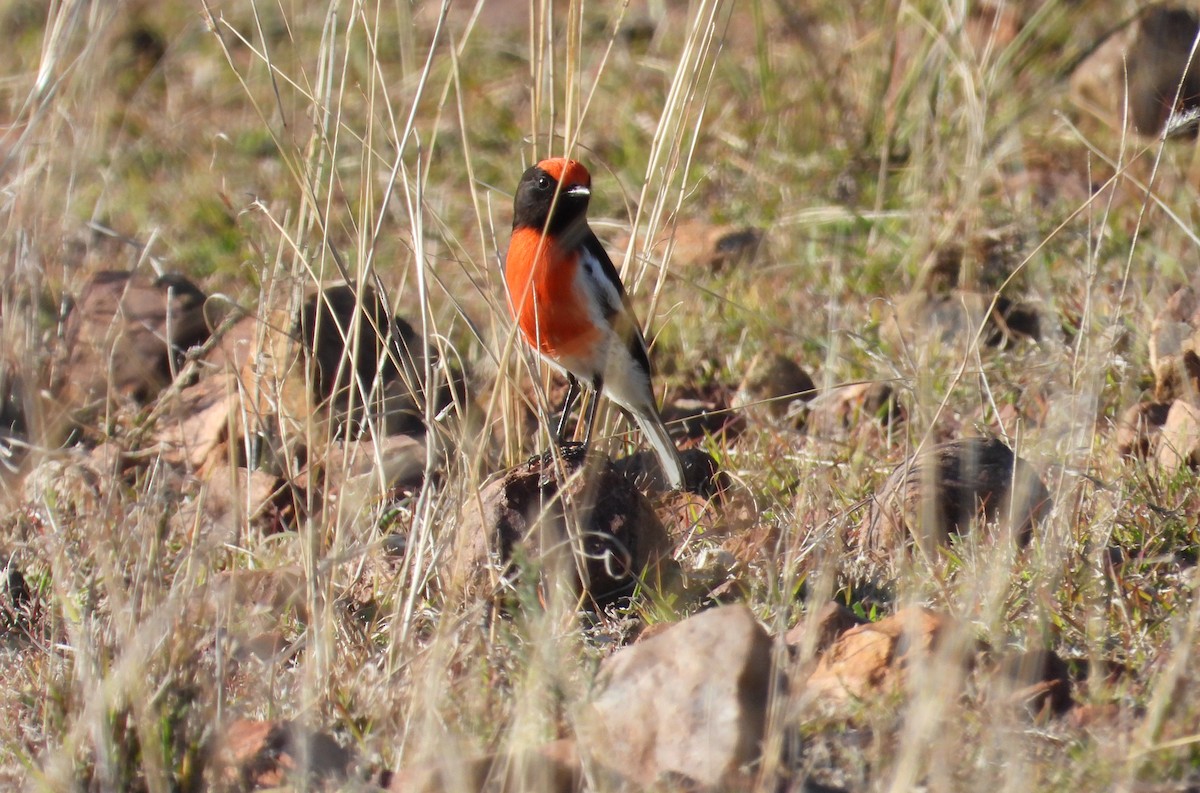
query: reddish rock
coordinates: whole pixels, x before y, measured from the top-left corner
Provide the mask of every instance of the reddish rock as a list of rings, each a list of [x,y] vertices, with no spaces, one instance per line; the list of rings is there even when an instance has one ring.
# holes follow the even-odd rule
[[[305,787],[316,782],[344,779],[352,758],[351,754],[327,734],[309,731],[289,721],[263,721],[239,719],[230,724],[216,740],[215,758],[226,784],[236,784],[242,789],[276,788],[288,782],[300,780]]]
[[[307,470],[296,479],[299,486],[306,487],[319,483],[319,491],[330,504],[337,504],[344,514],[358,514],[361,510],[398,490],[419,488],[424,476],[427,452],[424,440],[405,435],[379,437],[331,442],[319,455],[314,453]]]
[[[1160,470],[1171,476],[1184,468],[1195,467],[1200,461],[1200,408],[1185,400],[1179,399],[1172,404],[1160,432],[1155,458]]]
[[[898,689],[911,666],[928,661],[934,655],[949,651],[949,657],[966,666],[972,662],[976,643],[965,638],[962,627],[949,617],[923,608],[908,608],[878,622],[860,625],[842,633],[823,654],[804,687],[807,695],[835,705]],[[945,642],[958,642],[963,645],[960,651]]]
[[[609,657],[603,662],[596,683],[596,694],[582,717],[581,735],[592,759],[644,787],[675,773],[684,775],[704,785],[718,785],[760,754],[772,684],[771,640],[745,606],[720,607],[696,615]]]
[[[230,465],[224,461],[217,461],[206,469],[203,496],[198,506],[215,524],[236,529],[245,526],[252,526],[266,534],[276,533],[295,526],[296,517],[304,501],[303,494],[298,492],[283,479],[266,471]]]
[[[1010,449],[997,439],[967,438],[941,444],[904,462],[881,488],[851,540],[862,549],[873,552],[907,546],[911,537],[930,555],[947,541],[950,533],[965,534],[972,526],[996,523],[1023,543],[1031,537],[1035,521],[1050,505],[1050,495],[1033,466],[1014,455]]]
[[[1066,721],[1072,727],[1078,729],[1094,729],[1114,725],[1119,721],[1121,714],[1121,707],[1116,703],[1103,703],[1099,704],[1085,703],[1080,703],[1071,708],[1066,715]]]
[[[201,470],[218,462],[228,455],[227,445],[229,440],[237,437],[242,403],[235,376],[227,372],[207,377],[169,396],[161,406],[155,428],[156,437],[164,459],[174,464],[183,464],[194,470]]]
[[[526,463],[485,485],[476,497],[467,500],[445,571],[451,588],[489,598],[509,586],[511,577],[519,572],[513,565],[514,557],[541,570],[543,585],[568,582],[573,591],[584,593],[599,606],[631,593],[641,573],[668,562],[670,545],[664,528],[646,497],[604,457],[596,452],[585,457],[580,446],[569,446],[560,461],[547,454]],[[573,512],[574,521],[565,519],[564,506]],[[579,536],[567,529],[578,525]]]
[[[182,362],[183,353],[210,335],[204,311],[206,295],[193,284],[180,276],[165,276],[152,281],[129,272],[100,272],[86,284],[65,322],[65,347],[67,358],[59,391],[61,399],[75,408],[86,407],[113,396],[128,399],[140,404],[147,404],[172,380]]]
[[[227,613],[232,609],[267,612],[277,620],[290,612],[303,622],[308,619],[304,571],[299,565],[265,570],[244,570],[224,571],[215,576],[209,587],[206,600],[208,606],[222,613]]]

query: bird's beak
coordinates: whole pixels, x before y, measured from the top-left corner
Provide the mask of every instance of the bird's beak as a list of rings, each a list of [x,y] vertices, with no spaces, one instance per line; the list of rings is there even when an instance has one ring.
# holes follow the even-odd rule
[[[565,195],[574,198],[581,198],[590,196],[590,188],[585,185],[574,185],[565,190]]]

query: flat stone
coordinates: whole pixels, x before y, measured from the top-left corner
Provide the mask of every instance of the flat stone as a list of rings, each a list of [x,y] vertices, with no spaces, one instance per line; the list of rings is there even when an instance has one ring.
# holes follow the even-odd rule
[[[760,755],[773,676],[771,640],[746,606],[736,605],[707,610],[620,651],[603,661],[596,683],[596,693],[582,716],[581,736],[590,758],[641,785],[650,785],[673,774],[683,775],[704,785],[719,785]]]

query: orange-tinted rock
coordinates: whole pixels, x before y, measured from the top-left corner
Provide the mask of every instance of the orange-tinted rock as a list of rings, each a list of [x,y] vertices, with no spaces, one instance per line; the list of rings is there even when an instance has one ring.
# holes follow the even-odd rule
[[[908,608],[875,623],[863,624],[843,632],[824,653],[806,683],[806,695],[834,704],[847,702],[894,690],[899,686],[912,665],[926,662],[935,654],[950,651],[950,656],[965,667],[973,662],[975,644],[962,635],[964,629],[949,617],[926,609]],[[961,643],[961,650],[942,644],[948,641]]]

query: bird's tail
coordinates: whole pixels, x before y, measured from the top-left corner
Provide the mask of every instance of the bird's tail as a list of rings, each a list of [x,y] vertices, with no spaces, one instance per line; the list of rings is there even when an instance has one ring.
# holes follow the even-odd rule
[[[660,464],[673,489],[683,489],[685,485],[684,467],[678,451],[657,411],[652,406],[647,408],[631,412],[659,458]]]

